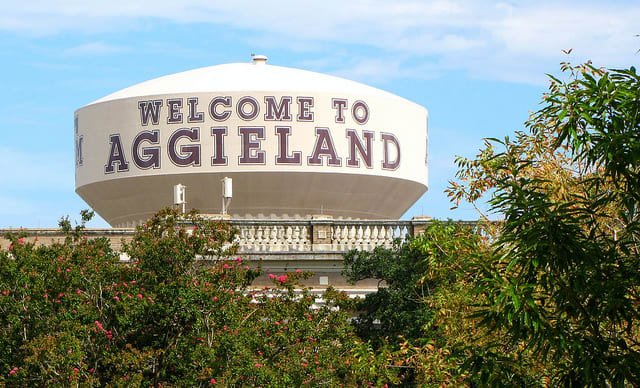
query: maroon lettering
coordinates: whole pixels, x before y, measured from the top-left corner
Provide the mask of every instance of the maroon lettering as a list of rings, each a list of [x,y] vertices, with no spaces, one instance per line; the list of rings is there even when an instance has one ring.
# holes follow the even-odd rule
[[[218,96],[211,100],[209,107],[209,113],[212,119],[219,121],[225,121],[230,116],[231,112],[230,110],[225,110],[219,113],[217,110],[217,105],[222,105],[223,107],[230,108],[232,103],[231,97],[229,96],[221,97],[223,96]]]
[[[76,166],[82,166],[83,164],[83,157],[82,148],[83,140],[83,136],[78,136],[78,117],[76,114],[74,117],[74,125],[75,139],[76,137],[75,144],[75,156]]]
[[[176,99],[167,99],[168,114],[167,123],[172,124],[183,123],[183,116],[180,111],[183,105],[183,101],[181,97]]]
[[[347,105],[347,100],[345,99],[333,98],[332,101],[332,107],[337,110],[336,111],[335,122],[338,123],[344,123],[345,121],[343,112]]]
[[[276,126],[275,130],[276,134],[279,138],[278,147],[278,153],[275,160],[276,164],[290,164],[301,165],[301,151],[294,151],[290,157],[289,154],[289,136],[291,132],[291,127],[285,126]]]
[[[177,143],[182,138],[186,138],[192,141],[199,141],[200,139],[198,126],[191,128],[181,128],[175,131],[170,137],[168,143],[168,152],[169,158],[176,166],[183,167],[192,165],[197,167],[200,166],[200,144],[184,145],[180,145],[180,149],[178,153],[177,148]]]
[[[211,159],[211,166],[222,165],[227,165],[227,158],[224,152],[224,138],[227,134],[227,127],[212,127],[211,131],[214,141],[214,153]]]
[[[135,165],[141,169],[160,168],[160,146],[152,147],[142,147],[142,151],[140,154],[140,146],[143,141],[149,142],[151,144],[159,144],[159,133],[158,129],[153,131],[144,131],[139,133],[134,139],[132,147],[132,157]]]
[[[140,112],[141,118],[141,125],[145,126],[148,125],[149,118],[151,118],[153,125],[158,125],[159,119],[160,108],[163,104],[162,100],[151,100],[147,101],[138,101],[138,107]]]
[[[276,101],[274,96],[265,96],[264,98],[266,106],[266,112],[264,116],[264,120],[273,121],[291,121],[292,119],[290,112],[290,107],[292,98],[288,96],[284,96],[280,98],[279,105]]]
[[[197,97],[192,97],[187,99],[187,103],[189,107],[189,115],[187,119],[188,123],[199,123],[204,121],[204,114],[203,112],[199,112],[197,111],[198,99]]]
[[[238,164],[265,164],[265,152],[260,149],[261,142],[260,141],[265,139],[264,127],[238,127],[239,134],[242,138],[242,146],[241,155],[238,159]]]
[[[323,165],[323,157],[328,157],[328,166],[341,166],[341,158],[337,157],[329,129],[327,128],[316,127],[316,141],[312,155],[308,157],[307,163],[310,165]]]
[[[352,109],[352,115],[355,121],[359,124],[364,124],[368,121],[369,115],[369,110],[367,105],[363,101],[359,100],[353,104]]]
[[[298,108],[298,112],[297,121],[312,122],[314,118],[314,113],[309,109],[314,106],[314,101],[313,97],[297,97]]]
[[[401,158],[400,148],[398,141],[394,135],[387,133],[382,133],[381,138],[383,142],[383,150],[384,158],[382,164],[382,168],[388,170],[396,170],[399,166]],[[389,161],[390,154],[389,151],[389,143],[391,143],[395,146],[396,152],[396,156],[394,161]]]
[[[346,163],[347,167],[359,167],[359,161],[356,155],[356,150],[364,161],[367,168],[372,168],[372,142],[374,137],[374,133],[370,131],[363,131],[363,136],[366,141],[366,150],[363,145],[356,131],[351,129],[347,129],[346,135],[349,140],[349,156]]]
[[[83,142],[83,136],[78,136],[76,139],[75,156],[76,154],[76,165],[78,166],[82,166],[83,164],[83,154],[82,150]]]
[[[105,174],[113,173],[115,170],[114,164],[118,164],[117,171],[120,172],[129,171],[129,166],[124,154],[120,136],[119,134],[114,134],[109,136],[110,148],[107,164],[105,166]]]
[[[245,96],[240,99],[237,104],[236,109],[238,115],[242,120],[249,121],[254,119],[259,113],[259,105],[257,101],[253,98],[248,96]],[[249,110],[246,110],[248,106]]]

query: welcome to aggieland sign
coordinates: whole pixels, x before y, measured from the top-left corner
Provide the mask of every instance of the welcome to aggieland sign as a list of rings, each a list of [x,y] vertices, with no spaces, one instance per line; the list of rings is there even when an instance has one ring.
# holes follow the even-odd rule
[[[315,138],[310,154],[305,157],[300,150],[293,150],[290,145],[290,136],[294,135],[293,123],[315,123],[314,97],[300,96],[282,96],[278,99],[273,96],[264,96],[262,105],[254,96],[242,96],[236,102],[232,96],[215,96],[209,100],[207,111],[199,111],[199,97],[175,98],[137,101],[140,128],[158,127],[163,120],[170,132],[166,144],[161,144],[160,129],[141,129],[133,138],[132,143],[128,146],[124,144],[120,133],[109,134],[104,174],[128,171],[132,168],[143,169],[162,168],[162,149],[165,145],[167,160],[177,167],[199,167],[203,166],[202,141],[212,143],[212,153],[205,162],[213,166],[229,166],[229,155],[237,154],[237,165],[265,165],[267,158],[263,143],[267,136],[274,136],[279,149],[274,156],[274,165],[292,165],[325,166],[339,167],[343,165],[343,157],[338,154],[330,128],[318,126],[313,127]],[[372,130],[345,127],[344,133],[347,149],[345,165],[349,167],[362,167],[373,168],[374,146],[378,150],[382,170],[397,170],[401,160],[401,149],[397,138],[391,133],[381,131],[378,135]],[[347,98],[330,98],[335,124],[345,124],[348,120],[360,128],[365,126],[371,114],[367,104],[360,99],[350,104]],[[226,138],[231,135],[239,136],[239,149],[228,149]],[[82,136],[76,139],[76,159],[78,164],[82,163]],[[240,119],[243,123],[232,128],[223,124]],[[259,118],[260,123],[275,122],[272,126],[255,125]],[[376,136],[379,140],[378,148],[373,145]],[[210,124],[204,128],[201,124]]]

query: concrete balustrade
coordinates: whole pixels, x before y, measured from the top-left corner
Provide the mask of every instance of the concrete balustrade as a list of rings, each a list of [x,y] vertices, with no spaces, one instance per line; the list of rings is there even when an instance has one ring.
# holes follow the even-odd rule
[[[301,270],[314,272],[315,276],[306,281],[305,285],[311,288],[323,289],[329,286],[345,290],[357,290],[357,292],[371,292],[377,289],[378,281],[374,279],[364,280],[355,285],[350,284],[340,275],[343,268],[343,254],[352,249],[368,251],[378,246],[392,247],[394,240],[420,234],[431,222],[430,217],[423,216],[415,217],[410,220],[362,220],[334,219],[330,216],[324,215],[313,216],[308,219],[229,219],[225,216],[215,215],[205,215],[212,218],[226,218],[238,231],[235,241],[238,245],[238,254],[252,266],[260,266],[267,272],[253,284],[258,287],[269,285],[270,281],[266,273],[279,274]],[[39,244],[47,244],[64,241],[65,236],[56,228],[27,228],[25,229],[0,229],[0,236],[9,232],[26,234],[25,240]],[[131,240],[136,230],[132,228],[101,229],[89,228],[84,231],[89,238],[104,237],[109,239],[114,250],[119,251],[122,246],[122,242]],[[3,238],[0,242],[0,247],[6,250],[10,241]]]

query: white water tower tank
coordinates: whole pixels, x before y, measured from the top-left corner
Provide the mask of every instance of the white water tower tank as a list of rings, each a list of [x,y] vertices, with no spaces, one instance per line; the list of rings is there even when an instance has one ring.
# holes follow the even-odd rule
[[[172,201],[170,186],[189,186],[189,207],[211,215],[220,212],[219,183],[223,178],[234,179],[234,205],[230,215],[235,218],[304,218],[320,212],[337,217],[375,219],[398,219],[427,189],[427,109],[396,95],[364,84],[329,75],[266,64],[267,58],[256,54],[251,62],[216,65],[169,75],[137,84],[97,100],[77,110],[76,147],[76,192],[112,226],[131,226],[142,223]],[[174,203],[185,203],[184,192],[175,189]],[[231,185],[224,195],[232,195]]]

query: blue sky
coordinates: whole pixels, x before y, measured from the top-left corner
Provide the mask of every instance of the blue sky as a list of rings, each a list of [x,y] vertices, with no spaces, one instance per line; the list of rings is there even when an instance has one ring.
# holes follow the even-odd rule
[[[338,75],[387,90],[427,107],[430,115],[429,190],[403,217],[425,214],[439,218],[474,219],[478,216],[469,204],[453,211],[443,192],[455,172],[455,155],[474,156],[484,137],[503,137],[518,129],[537,106],[548,82],[545,73],[559,75],[559,63],[566,60],[576,63],[591,59],[597,66],[626,67],[639,64],[640,3],[636,1],[468,1],[366,0],[306,2],[280,1],[146,0],[76,1],[35,1],[11,2],[3,0],[0,27],[0,114],[3,120],[0,142],[0,167],[4,183],[0,195],[0,227],[53,227],[64,214],[76,219],[79,211],[88,207],[74,192],[73,112],[96,99],[145,80],[185,70],[224,63],[249,61],[251,53],[266,54],[271,64]],[[89,226],[106,227],[106,223],[98,217]],[[569,57],[561,51],[572,48]]]

